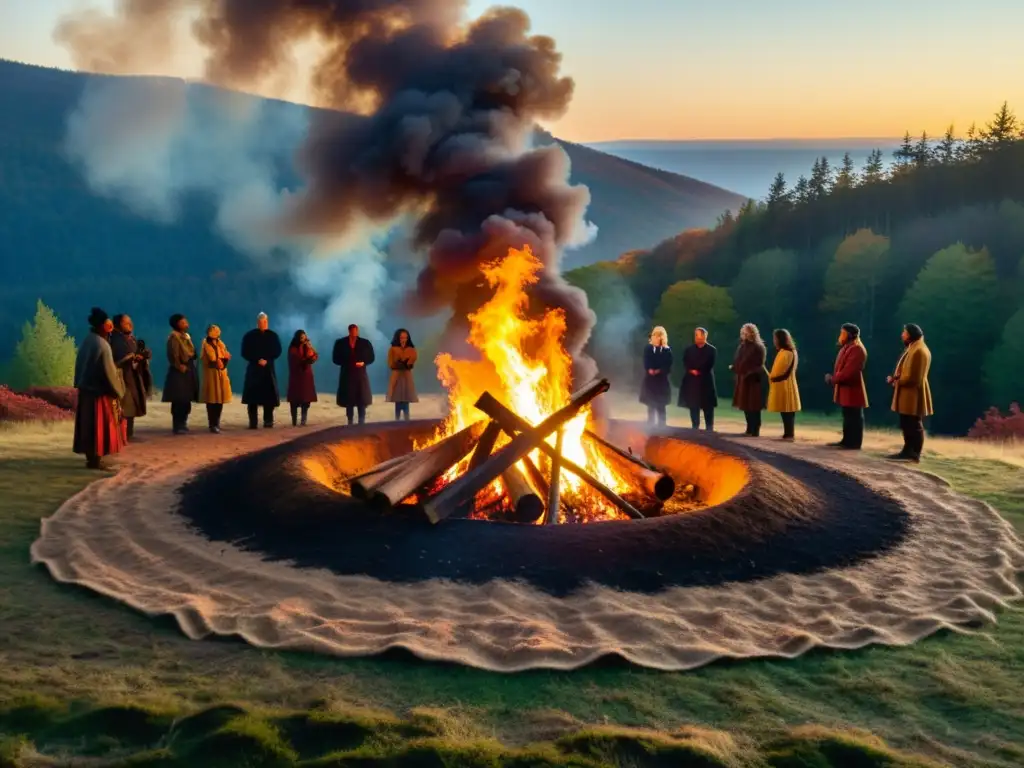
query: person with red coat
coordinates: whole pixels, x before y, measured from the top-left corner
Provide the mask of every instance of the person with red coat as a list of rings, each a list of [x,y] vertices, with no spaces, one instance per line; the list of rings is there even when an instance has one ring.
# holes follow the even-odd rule
[[[864,427],[864,416],[863,411],[868,405],[867,393],[863,373],[867,358],[867,351],[861,340],[859,327],[852,323],[846,323],[841,328],[839,339],[840,350],[837,356],[833,373],[826,375],[826,384],[832,386],[834,391],[833,401],[842,408],[843,418],[843,439],[831,446],[849,450],[860,450],[862,446]]]
[[[309,408],[312,403],[318,401],[312,366],[318,359],[318,355],[304,330],[296,331],[289,346],[288,355],[289,377],[287,392],[287,400],[290,406],[292,426],[306,426]],[[299,420],[301,411],[301,423]]]

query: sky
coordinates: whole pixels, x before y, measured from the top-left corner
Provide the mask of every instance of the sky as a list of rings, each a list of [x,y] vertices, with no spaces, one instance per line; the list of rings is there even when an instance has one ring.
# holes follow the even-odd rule
[[[952,123],[960,134],[973,122],[984,123],[1004,100],[1024,113],[1024,11],[1019,0],[932,0],[926,4],[909,0],[703,0],[511,0],[530,14],[536,31],[554,37],[564,55],[564,71],[576,80],[576,92],[568,115],[547,127],[570,141],[894,137],[904,132],[940,134]],[[60,14],[82,6],[110,7],[116,0],[0,0],[0,57],[51,66],[71,67],[70,58],[50,37]],[[202,63],[193,55],[156,74],[198,77]],[[495,3],[470,0],[471,16]]]

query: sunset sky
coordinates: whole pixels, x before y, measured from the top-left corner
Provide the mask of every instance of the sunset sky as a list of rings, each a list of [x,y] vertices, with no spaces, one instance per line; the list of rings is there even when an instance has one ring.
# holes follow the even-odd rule
[[[626,139],[682,139],[892,137],[909,130],[941,133],[952,122],[961,132],[973,121],[984,122],[1004,99],[1024,112],[1024,48],[1020,43],[1024,20],[1019,0],[934,0],[924,5],[906,0],[862,0],[844,3],[820,0],[731,0],[722,3],[681,0],[521,0],[512,3],[530,12],[536,31],[553,36],[564,55],[564,71],[574,77],[578,88],[569,115],[551,127],[560,137],[581,142]],[[62,12],[86,5],[78,0],[0,0],[0,57],[70,68],[69,56],[50,40],[53,25]],[[194,56],[160,73],[197,77],[200,63]],[[474,15],[495,3],[471,0],[470,11]],[[100,0],[92,5],[109,7],[115,0]]]

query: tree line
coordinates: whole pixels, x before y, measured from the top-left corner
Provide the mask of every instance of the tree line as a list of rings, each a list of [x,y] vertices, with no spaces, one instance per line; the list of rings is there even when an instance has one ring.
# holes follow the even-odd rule
[[[943,137],[905,135],[888,169],[880,150],[873,152],[863,168],[857,169],[848,155],[837,169],[824,157],[792,184],[780,172],[761,201],[750,200],[736,212],[725,212],[714,228],[685,231],[649,250],[627,253],[617,260],[571,271],[566,277],[586,291],[599,318],[593,352],[606,367],[613,365],[599,343],[621,319],[624,305],[634,305],[640,323],[633,340],[639,346],[652,323],[665,325],[675,346],[688,343],[694,325],[706,326],[729,357],[742,322],[756,322],[766,336],[772,328],[788,327],[801,349],[801,392],[807,408],[829,409],[831,395],[822,378],[831,368],[839,325],[848,321],[860,324],[869,353],[867,375],[872,404],[869,417],[877,424],[892,423],[887,413],[891,392],[884,382],[900,351],[899,332],[904,322],[921,324],[934,354],[932,376],[937,404],[932,429],[960,435],[990,406],[1005,408],[1024,397],[1020,373],[1024,350],[1024,125],[1005,103],[983,127],[971,126],[961,138],[951,126]]]

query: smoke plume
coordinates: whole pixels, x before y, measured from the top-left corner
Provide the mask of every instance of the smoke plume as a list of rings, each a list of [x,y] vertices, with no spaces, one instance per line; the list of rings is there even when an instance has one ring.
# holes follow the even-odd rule
[[[317,103],[345,112],[315,112],[296,160],[306,186],[288,200],[274,224],[285,237],[346,238],[361,227],[385,226],[399,218],[412,218],[411,244],[427,255],[412,296],[415,306],[426,313],[450,308],[456,321],[481,304],[479,264],[504,255],[508,248],[530,245],[546,267],[534,294],[538,306],[562,308],[568,320],[567,346],[578,362],[594,321],[583,292],[566,284],[559,275],[560,252],[588,236],[584,216],[590,198],[586,187],[570,185],[568,158],[557,144],[535,149],[530,142],[536,121],[562,116],[571,100],[574,82],[560,74],[561,56],[550,37],[531,35],[529,18],[520,10],[496,7],[472,22],[465,21],[465,0],[123,0],[114,19],[93,12],[63,19],[58,35],[84,67],[118,59],[142,62],[147,39],[169,40],[190,20],[194,41],[206,51],[205,79],[235,89],[258,89],[295,71],[297,51],[314,56],[307,84]],[[578,378],[593,372],[577,369]]]

